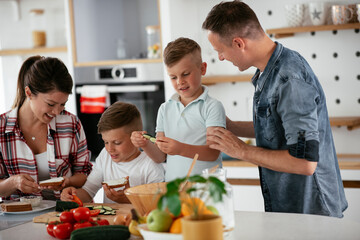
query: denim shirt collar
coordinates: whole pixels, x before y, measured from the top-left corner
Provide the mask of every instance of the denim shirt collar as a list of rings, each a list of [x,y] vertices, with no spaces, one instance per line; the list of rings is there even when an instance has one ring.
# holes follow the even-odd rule
[[[252,80],[251,80],[257,91],[261,92],[268,78],[268,76],[273,69],[276,65],[275,65],[281,54],[283,49],[283,45],[275,41],[276,45],[277,45],[268,62],[263,73],[262,73],[261,77],[259,77],[260,73],[260,71],[258,68],[255,73],[255,74],[252,78]]]

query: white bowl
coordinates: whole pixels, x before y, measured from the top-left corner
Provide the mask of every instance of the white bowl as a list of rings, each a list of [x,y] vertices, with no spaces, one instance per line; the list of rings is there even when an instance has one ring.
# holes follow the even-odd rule
[[[138,225],[140,232],[145,240],[182,240],[182,234],[177,234],[165,232],[156,232],[148,230],[147,225],[145,224],[142,224]]]
[[[36,207],[40,205],[42,198],[41,196],[25,196],[20,198],[20,202],[30,203],[33,206],[31,207]]]
[[[155,232],[148,230],[147,225],[148,224],[141,224],[139,225],[138,225],[140,232],[145,240],[181,240],[183,239],[182,234],[177,234],[165,232]],[[236,239],[233,230],[229,231],[224,231],[223,237],[224,235],[224,240],[229,240]]]

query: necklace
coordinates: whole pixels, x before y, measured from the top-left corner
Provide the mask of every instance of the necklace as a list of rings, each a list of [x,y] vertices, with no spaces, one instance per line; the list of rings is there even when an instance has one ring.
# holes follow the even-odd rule
[[[34,141],[37,139],[33,136],[31,139]]]

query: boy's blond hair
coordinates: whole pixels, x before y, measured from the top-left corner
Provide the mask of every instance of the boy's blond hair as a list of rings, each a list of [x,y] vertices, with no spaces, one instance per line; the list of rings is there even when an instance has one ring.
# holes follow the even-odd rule
[[[201,52],[201,48],[198,43],[191,39],[182,37],[168,43],[164,51],[163,58],[164,56],[164,62],[167,67],[171,67],[178,62],[185,56],[189,54],[192,54],[194,59],[193,58],[194,62],[200,66],[202,62]]]
[[[98,129],[98,133],[100,133],[111,130],[123,127],[127,127],[124,130],[130,134],[134,131],[142,131],[142,121],[140,113],[136,106],[132,104],[118,101],[114,103],[108,108],[104,112],[101,117],[97,125]]]

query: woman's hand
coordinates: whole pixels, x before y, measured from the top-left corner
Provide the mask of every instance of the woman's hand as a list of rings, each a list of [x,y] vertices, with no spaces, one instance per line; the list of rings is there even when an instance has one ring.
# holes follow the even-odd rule
[[[148,143],[149,145],[149,140],[142,135],[146,133],[146,131],[133,131],[130,138],[132,143],[135,147],[142,148],[147,146]]]
[[[32,177],[27,174],[19,174],[10,177],[14,188],[15,188],[21,191],[21,192],[29,194],[34,193],[41,191],[40,187],[35,181]]]
[[[66,189],[65,187],[61,193],[60,198],[62,201],[72,201],[73,199],[73,195],[76,195],[76,188],[72,187],[67,187]]]
[[[127,182],[127,183],[123,189],[119,190],[116,191],[116,190],[109,188],[105,183],[103,186],[104,191],[106,196],[111,200],[118,203],[130,203],[125,194],[124,195],[124,190],[128,188],[130,188],[129,182]]]
[[[162,137],[157,137],[156,144],[161,151],[166,154],[173,155],[180,155],[182,149],[183,149],[182,145],[183,145],[182,143],[171,138],[166,137],[164,136],[160,136]]]

